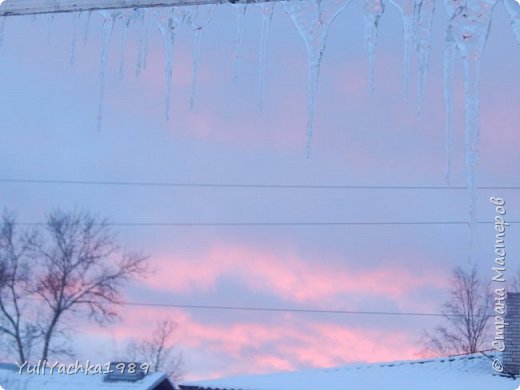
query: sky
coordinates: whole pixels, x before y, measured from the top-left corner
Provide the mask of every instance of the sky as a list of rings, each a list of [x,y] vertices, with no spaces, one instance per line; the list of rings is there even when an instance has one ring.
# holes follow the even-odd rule
[[[258,110],[258,53],[261,25],[261,7],[249,6],[245,14],[239,74],[234,82],[237,11],[230,5],[219,5],[203,34],[195,108],[190,110],[194,29],[183,25],[176,35],[170,119],[165,120],[165,58],[161,35],[155,26],[151,31],[146,69],[136,78],[136,57],[140,27],[130,24],[126,49],[120,50],[121,23],[116,23],[107,58],[103,128],[96,130],[103,25],[101,16],[94,12],[86,29],[87,14],[80,15],[74,65],[70,62],[75,18],[67,14],[7,18],[0,55],[0,179],[300,185],[443,186],[446,171],[443,86],[443,50],[447,19],[443,5],[439,3],[434,17],[432,47],[422,114],[417,118],[417,58],[412,53],[409,98],[402,98],[403,52],[402,22],[396,7],[387,3],[379,28],[375,70],[375,90],[371,93],[368,84],[368,59],[363,47],[363,3],[355,0],[331,25],[323,58],[316,100],[315,128],[310,159],[306,157],[307,63],[304,42],[279,2],[275,7],[269,37],[263,110]],[[125,298],[132,302],[335,310],[435,313],[448,297],[451,269],[468,264],[468,227],[464,225],[386,225],[214,226],[119,226],[115,228],[121,246],[148,254],[153,273],[125,288]],[[103,329],[89,323],[78,323],[78,357],[105,362],[121,352],[127,339],[147,337],[160,319],[170,318],[178,322],[174,343],[183,356],[187,380],[367,362],[417,358],[422,331],[439,323],[435,317],[235,311],[125,306],[119,309],[121,320]],[[0,205],[15,212],[20,222],[39,222],[53,209],[83,209],[116,222],[334,222],[468,221],[469,197],[465,189],[378,189],[131,186],[0,182]],[[520,138],[517,134],[520,55],[504,5],[498,2],[482,63],[479,185],[490,187],[519,186]],[[455,62],[455,88],[452,186],[465,186],[463,88],[461,59]],[[520,220],[519,191],[483,189],[477,192],[477,220],[492,221],[496,212],[488,200],[491,195],[505,198],[508,220]],[[477,225],[474,260],[485,277],[492,278],[494,231],[491,224]],[[518,270],[518,227],[512,225],[506,238],[509,260],[506,279]],[[119,78],[122,57],[125,77]]]

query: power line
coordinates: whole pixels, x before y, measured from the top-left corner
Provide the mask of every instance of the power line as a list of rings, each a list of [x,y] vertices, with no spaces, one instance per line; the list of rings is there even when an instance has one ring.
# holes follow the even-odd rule
[[[318,227],[323,226],[391,226],[400,225],[404,226],[409,225],[469,225],[471,222],[459,221],[397,221],[383,222],[371,221],[367,222],[357,221],[340,221],[336,222],[107,222],[102,224],[106,226],[125,227],[213,227],[240,226],[244,227],[281,226],[314,226]],[[47,222],[17,222],[18,225],[29,226],[46,226]],[[494,221],[477,221],[476,224],[494,224]],[[510,225],[520,223],[520,221],[505,221]],[[99,223],[96,225],[102,225]]]
[[[248,227],[277,226],[281,227],[288,226],[313,226],[317,227],[324,226],[375,226],[398,225],[469,225],[471,222],[463,221],[369,221],[325,221],[321,222],[107,222],[102,225],[118,227],[231,227],[235,226]],[[21,222],[17,225],[30,226],[44,226],[48,223],[42,222]],[[476,224],[494,224],[494,221],[477,221]],[[505,221],[509,224],[518,224],[520,221]],[[99,223],[94,225],[101,225]]]
[[[208,310],[242,311],[263,312],[286,312],[299,313],[322,314],[345,314],[368,315],[404,316],[440,317],[459,317],[464,315],[436,313],[408,312],[376,311],[342,310],[325,309],[293,308],[265,307],[243,306],[208,305],[181,304],[169,303],[143,302],[135,302],[130,301],[121,303],[127,306],[161,307],[168,308],[197,309]]]
[[[193,304],[171,303],[147,302],[127,301],[123,301],[118,304],[125,306],[147,307],[172,308],[202,310],[233,311],[259,312],[290,313],[315,314],[332,314],[336,315],[341,314],[366,315],[399,316],[434,317],[460,317],[464,314],[448,314],[429,312],[406,312],[384,311],[366,311],[354,310],[332,309],[295,308],[283,307],[244,306],[220,305],[203,305]],[[26,297],[25,300],[38,301],[43,301],[42,298],[32,298]],[[486,317],[492,317],[491,314]],[[482,317],[478,315],[476,317]]]
[[[181,182],[143,181],[120,181],[78,180],[38,179],[5,179],[0,178],[0,183],[23,184],[45,184],[68,185],[84,185],[107,186],[118,186],[165,187],[204,188],[230,188],[273,189],[378,189],[405,190],[467,190],[469,187],[461,186],[387,186],[365,185],[335,185],[291,184],[270,184],[266,183],[262,184],[232,183],[206,183],[202,182],[198,183]],[[520,190],[520,186],[478,186],[477,190]]]

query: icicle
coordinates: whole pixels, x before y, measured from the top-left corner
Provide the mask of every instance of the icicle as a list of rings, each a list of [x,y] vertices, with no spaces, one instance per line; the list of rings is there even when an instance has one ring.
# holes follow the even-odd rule
[[[446,167],[446,174],[445,178],[447,186],[451,186],[451,165],[452,155],[451,155],[453,132],[453,104],[454,82],[453,71],[454,73],[454,59],[456,52],[456,46],[452,36],[447,36],[444,52],[444,94],[446,114],[445,123],[445,133]]]
[[[374,90],[374,79],[375,57],[375,52],[377,40],[377,31],[380,18],[384,11],[384,5],[382,0],[366,0],[364,8],[364,18],[365,28],[364,47],[368,54],[369,64],[369,88],[372,93]]]
[[[89,27],[92,11],[89,11],[87,14],[87,18],[85,24],[83,32],[82,41],[85,45],[88,39]]]
[[[262,22],[260,42],[259,51],[259,75],[258,98],[258,109],[261,111],[263,107],[263,99],[265,83],[266,63],[266,57],[268,40],[268,36],[272,18],[274,7],[274,2],[266,3],[261,5],[262,9]]]
[[[203,29],[209,22],[213,16],[216,5],[212,4],[210,5],[200,5],[196,6],[192,20],[192,26],[195,31],[195,42],[193,54],[192,86],[190,102],[190,109],[193,110],[194,106],[196,87],[197,83],[199,66],[201,45],[203,33]]]
[[[170,108],[173,76],[173,51],[176,31],[187,15],[182,10],[176,11],[174,6],[170,11],[168,16],[161,16],[160,14],[156,14],[159,29],[163,38],[165,53],[165,72],[166,82],[165,113],[166,119],[169,119]]]
[[[395,5],[398,9],[400,11],[403,23],[404,43],[403,70],[403,95],[406,100],[408,96],[408,90],[410,62],[410,54],[414,38],[415,23],[416,1],[414,0],[390,0],[391,3]],[[418,4],[423,0],[417,0]]]
[[[136,10],[138,15],[137,17],[139,21],[138,24],[139,28],[138,37],[136,45],[137,50],[136,61],[136,77],[138,78],[140,75],[142,67],[144,52],[146,28],[146,20],[145,22],[146,14],[146,8],[140,8]]]
[[[75,55],[77,43],[78,29],[79,20],[81,15],[81,12],[73,12],[72,17],[73,15],[73,30],[71,46],[70,57],[70,65],[73,66],[75,62]]]
[[[101,54],[100,59],[100,68],[99,72],[100,88],[97,123],[97,130],[100,131],[102,126],[106,81],[105,78],[106,68],[108,56],[109,47],[114,26],[115,20],[117,17],[118,13],[114,12],[110,15],[105,11],[97,11],[102,15],[104,19],[103,32],[103,41]]]
[[[130,12],[126,12],[121,15],[121,21],[122,23],[120,41],[120,54],[119,77],[121,81],[124,77],[125,56],[125,52],[127,41],[128,31],[131,20],[133,13],[131,10]]]
[[[0,48],[3,44],[3,40],[5,28],[6,20],[7,19],[5,16],[1,16],[3,17],[0,17]]]
[[[153,19],[152,15],[150,15],[145,26],[144,38],[143,53],[142,67],[144,71],[145,70],[147,66],[147,61],[149,53],[150,45],[150,36]]]
[[[165,101],[165,115],[166,119],[169,119],[170,104],[172,84],[173,74],[173,50],[175,34],[173,30],[172,22],[172,18],[168,17],[165,22],[158,19],[159,28],[163,38],[165,53],[165,66],[166,88],[167,89]]]
[[[509,14],[510,18],[510,22],[517,41],[520,45],[520,4],[515,0],[503,0],[505,7]]]
[[[462,57],[464,66],[465,145],[466,159],[466,169],[467,183],[470,201],[469,221],[470,227],[470,238],[469,261],[472,259],[476,222],[476,200],[477,172],[479,156],[479,114],[480,98],[479,94],[480,72],[480,60],[489,32],[492,12],[497,0],[477,0],[461,5],[458,0],[446,0],[446,6],[450,20],[448,31],[448,39],[453,39]]]
[[[49,45],[51,41],[51,34],[52,24],[54,17],[54,13],[50,13],[47,18],[47,30],[46,41],[47,45]]]
[[[350,2],[352,0],[304,0],[300,1],[293,1],[283,2],[284,10],[289,14],[305,43],[307,51],[308,63],[308,100],[306,154],[310,159],[314,116],[315,100],[321,60],[325,46],[328,29],[333,20],[337,17]]]
[[[146,69],[148,55],[150,43],[150,33],[155,14],[148,12],[146,8],[140,8],[136,10],[136,17],[139,21],[138,25],[140,29],[139,36],[137,43],[137,56],[135,74],[136,78],[140,76],[142,70]]]
[[[247,7],[247,4],[239,3],[233,5],[237,11],[237,26],[235,56],[235,66],[233,78],[234,82],[238,81],[239,70],[240,72],[241,58],[241,50],[243,37],[244,25],[243,21]]]
[[[417,39],[418,67],[419,71],[418,82],[418,95],[417,116],[419,117],[421,112],[421,108],[424,96],[424,92],[425,78],[428,67],[430,53],[431,43],[432,24],[435,7],[435,0],[422,0],[418,6],[417,25]]]

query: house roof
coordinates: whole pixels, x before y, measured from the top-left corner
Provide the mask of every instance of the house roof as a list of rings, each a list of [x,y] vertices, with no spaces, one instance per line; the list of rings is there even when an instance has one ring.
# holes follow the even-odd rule
[[[374,389],[383,390],[406,389],[437,390],[470,390],[478,389],[509,390],[520,389],[520,380],[516,380],[496,374],[491,365],[494,355],[475,354],[457,357],[373,364],[351,365],[335,368],[237,377],[233,377],[189,383],[181,385],[181,389],[190,390],[312,390],[320,389],[329,390],[370,390]]]
[[[135,382],[125,381],[112,381],[108,382],[104,381],[105,374],[87,374],[83,373],[67,374],[51,373],[47,372],[43,374],[29,373],[24,373],[20,374],[17,366],[13,364],[4,364],[0,363],[0,386],[7,390],[61,390],[65,389],[70,390],[98,389],[103,390],[155,390],[153,389],[167,390],[176,388],[169,381],[165,373],[150,373],[143,378]]]

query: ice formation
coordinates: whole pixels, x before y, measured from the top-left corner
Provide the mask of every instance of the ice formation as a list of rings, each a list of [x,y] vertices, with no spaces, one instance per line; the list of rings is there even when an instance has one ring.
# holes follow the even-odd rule
[[[384,11],[385,6],[382,0],[366,0],[364,7],[364,16],[365,30],[364,47],[368,54],[369,62],[369,87],[372,92],[374,89],[374,82],[375,54],[377,39],[377,31],[380,18]]]
[[[410,68],[410,57],[411,51],[415,37],[416,5],[415,0],[389,0],[392,4],[396,6],[400,13],[403,23],[404,45],[403,72],[403,95],[406,99],[408,95],[408,84]]]
[[[244,18],[247,8],[247,4],[239,3],[237,4],[233,4],[237,12],[237,31],[236,36],[235,59],[235,65],[233,79],[236,83],[240,71],[241,61],[241,50],[243,37],[244,23]]]
[[[163,38],[165,53],[165,70],[166,82],[165,113],[166,119],[169,119],[173,77],[173,51],[176,32],[183,22],[187,20],[190,21],[193,13],[194,7],[174,7],[164,12],[156,12],[155,15],[159,29]]]
[[[133,10],[127,11],[129,10],[125,10],[118,16],[121,21],[121,25],[120,48],[120,57],[119,74],[119,78],[122,80],[124,77],[125,55],[128,33],[129,26],[134,15],[135,11]]]
[[[268,36],[272,18],[274,9],[274,2],[269,2],[261,5],[262,14],[261,33],[259,51],[258,60],[259,58],[259,75],[258,98],[258,109],[262,111],[263,105],[263,99],[265,84],[266,63],[266,59],[268,40]]]
[[[285,9],[293,21],[300,35],[303,39],[307,50],[308,72],[308,103],[307,126],[307,134],[306,149],[307,157],[310,157],[312,140],[316,93],[321,61],[325,47],[328,30],[331,23],[344,9],[352,0],[302,0],[300,1],[288,1],[283,3]]]
[[[105,11],[98,11],[103,16],[104,20],[103,29],[103,41],[100,59],[99,79],[100,81],[100,90],[98,107],[97,126],[97,131],[101,130],[103,117],[104,105],[106,82],[105,78],[108,53],[109,46],[114,27],[115,20],[118,16],[118,12],[114,11],[110,13]]]
[[[449,22],[445,40],[444,63],[444,92],[446,113],[445,132],[447,169],[446,180],[449,186],[451,173],[451,148],[453,130],[454,62],[456,55],[460,55],[464,68],[465,162],[470,203],[469,221],[473,238],[476,219],[476,199],[477,171],[479,156],[479,105],[480,61],[489,31],[493,10],[498,0],[444,0]],[[190,107],[194,106],[199,66],[202,31],[212,18],[216,4],[208,5],[161,8],[154,12],[144,9],[125,11],[98,11],[104,17],[103,36],[99,72],[100,92],[97,127],[101,129],[105,89],[105,76],[109,46],[116,19],[120,20],[122,25],[120,45],[121,56],[119,70],[122,77],[124,69],[124,58],[128,29],[131,24],[137,26],[137,46],[136,77],[146,66],[152,23],[157,23],[163,39],[165,53],[166,105],[166,117],[169,117],[173,69],[173,49],[176,30],[185,22],[195,31],[192,84]],[[308,96],[307,101],[306,152],[310,155],[313,132],[316,94],[321,62],[330,25],[352,0],[294,0],[281,2],[294,23],[306,46],[308,64]],[[407,96],[411,54],[414,50],[418,60],[417,107],[419,114],[424,93],[425,78],[429,60],[432,23],[436,0],[387,0],[400,11],[403,24],[404,47],[403,72],[403,94]],[[364,44],[369,58],[369,85],[372,91],[374,84],[374,66],[378,24],[385,9],[384,0],[365,0],[364,8],[365,30]],[[265,82],[267,41],[274,3],[260,4],[262,19],[259,52],[258,105],[261,109]],[[246,3],[233,4],[237,12],[237,29],[234,76],[235,81],[240,71],[241,50]],[[503,0],[516,39],[520,44],[520,4],[515,0]],[[81,15],[77,11],[73,16],[73,29],[70,62],[74,63],[77,37]],[[87,40],[91,12],[88,12],[83,31],[83,42]],[[0,19],[0,45],[2,40],[5,17]],[[53,15],[48,16],[48,40]]]
[[[196,6],[193,12],[193,16],[191,19],[191,25],[195,32],[195,41],[193,55],[192,84],[192,88],[190,100],[190,109],[193,110],[194,106],[196,87],[198,79],[198,75],[200,58],[200,54],[203,32],[204,27],[209,23],[214,13],[216,5],[214,4],[210,4],[208,5],[200,5]]]
[[[476,194],[477,170],[479,155],[479,116],[480,94],[479,88],[480,80],[480,62],[482,54],[489,32],[493,9],[498,0],[476,0],[463,3],[458,0],[446,0],[445,5],[450,20],[447,35],[448,45],[453,45],[462,57],[464,68],[464,105],[465,127],[465,144],[467,184],[470,198],[470,209],[469,213],[470,227],[470,258],[471,254],[476,225]],[[453,65],[448,63],[448,68]],[[447,56],[449,62],[450,56]]]
[[[137,34],[138,36],[136,46],[137,46],[136,69],[136,77],[140,76],[142,70],[146,69],[149,50],[150,34],[151,34],[152,26],[156,17],[156,13],[153,13],[145,8],[140,8],[135,11],[134,17],[137,22],[136,23],[138,31]]]
[[[82,40],[84,44],[87,42],[88,38],[89,28],[92,11],[90,11],[87,13],[87,17],[85,23],[85,27],[84,25]]]
[[[418,93],[417,114],[420,115],[421,111],[421,107],[424,95],[424,89],[426,72],[428,67],[431,43],[432,27],[433,18],[435,7],[435,0],[422,0],[416,3],[416,48],[418,59],[418,67],[419,71],[418,80]]]
[[[75,62],[75,55],[77,43],[78,30],[79,26],[79,21],[81,16],[81,12],[74,12],[72,13],[73,21],[73,27],[72,38],[70,56],[70,62],[71,66],[73,66]]]

